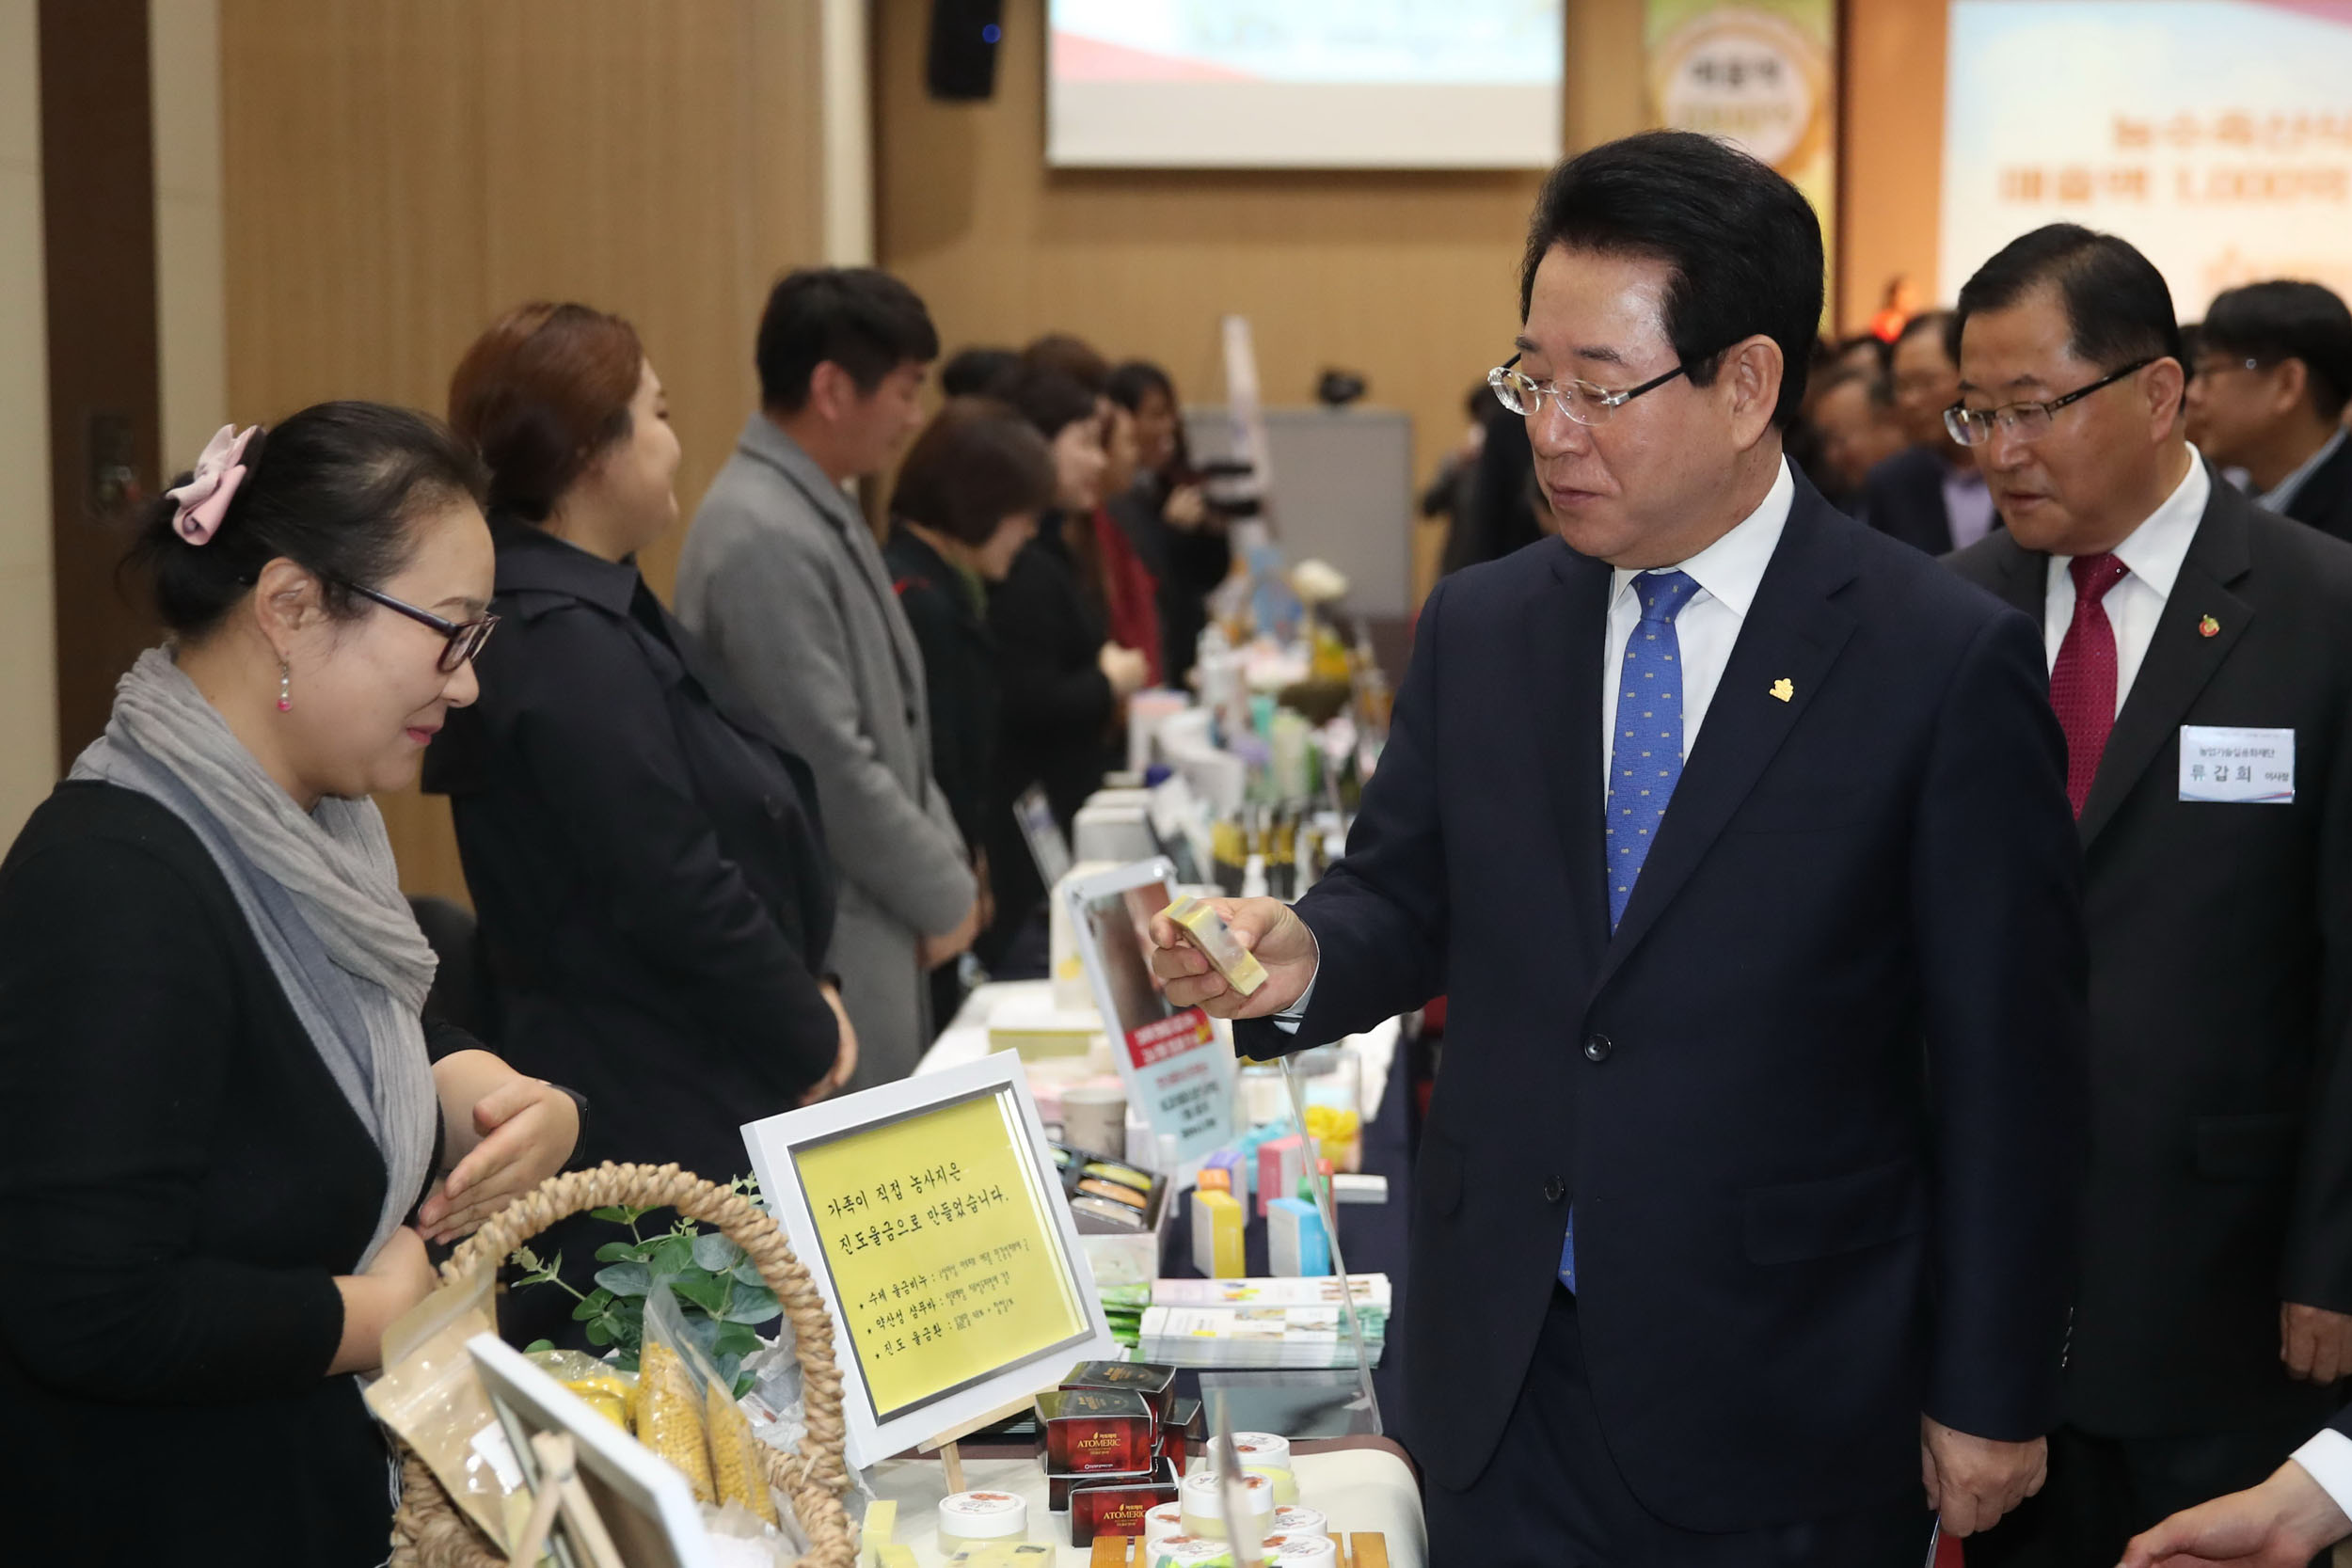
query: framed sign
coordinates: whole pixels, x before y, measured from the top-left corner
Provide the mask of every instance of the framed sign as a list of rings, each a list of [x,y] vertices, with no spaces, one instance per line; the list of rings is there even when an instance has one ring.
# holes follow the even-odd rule
[[[1162,1140],[1172,1140],[1177,1165],[1200,1160],[1232,1140],[1233,1057],[1200,1007],[1172,1008],[1150,967],[1149,923],[1174,899],[1174,867],[1164,857],[1071,881],[1063,889],[1073,936],[1132,1104]]]
[[[537,1433],[566,1433],[574,1440],[579,1479],[619,1558],[633,1568],[712,1568],[718,1562],[686,1477],[496,1336],[483,1333],[467,1341],[467,1348],[496,1411],[514,1463],[526,1468],[535,1489],[540,1483],[531,1439]],[[559,1547],[559,1557],[574,1561],[570,1547]]]
[[[1053,1384],[1076,1361],[1119,1356],[1016,1054],[1007,1051],[958,1068],[878,1087],[747,1125],[742,1132],[771,1212],[813,1276],[834,1321],[850,1465],[864,1467]]]

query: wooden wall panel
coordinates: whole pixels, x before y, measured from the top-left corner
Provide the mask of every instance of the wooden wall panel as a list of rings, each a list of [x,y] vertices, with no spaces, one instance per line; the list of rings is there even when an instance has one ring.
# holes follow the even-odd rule
[[[1948,0],[1852,0],[1845,7],[1844,134],[1842,141],[1837,320],[1843,332],[1864,331],[1890,279],[1906,274],[1917,287],[1922,305],[1949,304],[1963,279],[1937,279]]]
[[[53,762],[60,770],[104,729],[119,677],[156,637],[156,622],[143,594],[120,592],[117,571],[142,498],[154,494],[172,468],[158,453],[159,400],[154,192],[148,77],[148,16],[142,0],[43,1],[38,12],[41,276],[45,283],[52,593],[56,713]],[[97,483],[96,471],[119,467],[126,471],[115,482]]]
[[[577,298],[632,319],[667,386],[685,454],[678,488],[682,517],[691,514],[755,399],[751,343],[759,306],[775,274],[819,253],[817,11],[796,0],[223,0],[222,35],[230,406],[240,420],[273,419],[326,397],[366,397],[441,410],[449,374],[465,347],[496,312],[532,297]],[[463,880],[443,802],[410,793],[383,802],[408,889],[463,897]],[[646,556],[648,579],[668,593],[680,543],[675,534]]]
[[[1217,319],[1234,310],[1251,318],[1268,401],[1304,404],[1321,369],[1336,365],[1366,372],[1374,402],[1409,409],[1416,424],[1416,473],[1425,476],[1462,432],[1464,392],[1505,355],[1517,325],[1516,272],[1538,173],[1054,171],[1043,166],[1042,0],[1008,0],[994,99],[979,105],[932,103],[922,85],[928,6],[880,4],[875,42],[879,257],[925,296],[950,349],[977,342],[1016,343],[1049,328],[1078,332],[1112,356],[1143,356],[1166,364],[1188,396],[1214,402],[1223,395]],[[1575,146],[1641,127],[1641,0],[1570,0],[1566,117]]]

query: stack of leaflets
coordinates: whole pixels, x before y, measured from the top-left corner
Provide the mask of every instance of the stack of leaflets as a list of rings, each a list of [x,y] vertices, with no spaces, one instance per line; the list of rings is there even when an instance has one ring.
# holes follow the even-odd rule
[[[1152,1305],[1141,1313],[1136,1354],[1142,1360],[1194,1368],[1312,1370],[1354,1368],[1356,1359],[1342,1308],[1341,1287],[1336,1276],[1233,1279],[1161,1279],[1152,1287]],[[1356,1321],[1364,1338],[1367,1362],[1376,1366],[1382,1354],[1391,1298],[1390,1283],[1385,1275],[1350,1275]]]

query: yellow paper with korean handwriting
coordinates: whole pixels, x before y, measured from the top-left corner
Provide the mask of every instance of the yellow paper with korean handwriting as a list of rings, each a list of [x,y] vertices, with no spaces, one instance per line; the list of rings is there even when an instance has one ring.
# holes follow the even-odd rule
[[[842,1312],[878,1420],[1089,1332],[1088,1319],[1072,1280],[1051,1209],[1062,1196],[1041,1185],[1012,1095],[992,1093],[797,1150],[794,1158]]]

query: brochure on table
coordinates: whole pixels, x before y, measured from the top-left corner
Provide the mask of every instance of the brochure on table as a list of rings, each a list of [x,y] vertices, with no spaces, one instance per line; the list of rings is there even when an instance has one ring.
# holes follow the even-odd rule
[[[849,1462],[859,1468],[938,1436],[1057,1382],[1074,1362],[1123,1354],[1111,1334],[1016,1053],[1009,1053],[748,1124],[742,1132],[771,1212],[813,1276],[835,1324],[835,1355],[842,1377]]]
[[[1160,1147],[1149,1158],[1172,1175],[1232,1141],[1234,1061],[1205,1013],[1198,1007],[1171,1007],[1150,964],[1149,922],[1175,899],[1174,867],[1164,857],[1067,881],[1062,888],[1071,927],[1133,1109],[1149,1123]]]

